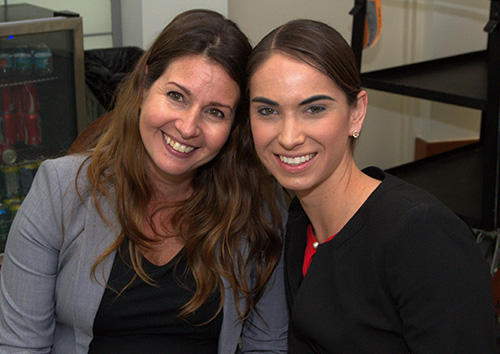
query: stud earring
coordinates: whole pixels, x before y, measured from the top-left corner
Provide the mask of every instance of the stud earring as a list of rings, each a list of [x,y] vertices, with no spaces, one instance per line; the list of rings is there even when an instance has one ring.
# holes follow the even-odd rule
[[[355,140],[356,139],[359,137],[359,132],[358,130],[354,130],[352,134],[352,136]]]

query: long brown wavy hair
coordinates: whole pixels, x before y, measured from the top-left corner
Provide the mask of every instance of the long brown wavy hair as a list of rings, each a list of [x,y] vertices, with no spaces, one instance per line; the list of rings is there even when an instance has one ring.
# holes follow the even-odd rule
[[[184,251],[196,283],[196,290],[191,300],[180,309],[179,317],[188,317],[204,304],[216,290],[221,292],[221,300],[217,314],[221,311],[224,297],[224,288],[221,277],[226,278],[232,286],[240,318],[243,322],[254,309],[254,304],[261,296],[281,253],[281,218],[273,182],[255,155],[247,124],[248,102],[242,93],[228,140],[217,156],[211,161],[198,169],[192,182],[193,192],[187,200],[175,204],[176,211],[171,220],[175,235],[185,239]],[[99,200],[103,197],[113,201],[121,231],[114,243],[101,255],[92,268],[92,276],[96,277],[96,268],[103,260],[126,243],[136,275],[148,283],[153,281],[143,270],[141,249],[154,247],[155,243],[144,234],[144,217],[152,225],[150,209],[153,192],[146,166],[147,154],[139,133],[139,114],[143,95],[162,74],[173,60],[182,56],[203,56],[222,66],[244,93],[246,86],[245,66],[251,47],[246,37],[233,22],[214,12],[206,10],[192,10],[179,15],[166,27],[148,50],[142,55],[133,71],[121,84],[114,108],[109,114],[107,127],[95,143],[89,143],[84,149],[90,152],[87,174],[91,184],[95,204],[104,219]],[[238,304],[243,297],[246,301],[245,308],[240,308]],[[156,212],[173,205],[158,205]]]

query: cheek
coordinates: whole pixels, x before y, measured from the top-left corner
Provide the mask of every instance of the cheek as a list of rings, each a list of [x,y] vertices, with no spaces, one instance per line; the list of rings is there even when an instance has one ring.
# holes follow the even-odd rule
[[[142,138],[144,139],[145,132],[147,129],[147,127],[145,123],[144,111],[142,109],[139,114],[139,130],[141,137]]]
[[[151,110],[150,106],[145,105],[139,112],[139,128],[141,136],[150,134],[157,129],[158,125],[158,119],[156,119],[157,115],[154,114],[154,110]]]
[[[152,117],[150,109],[150,107],[146,105],[142,105],[142,106],[139,113],[139,126],[141,130],[147,129],[147,128],[151,126]]]
[[[251,127],[252,135],[255,147],[257,151],[261,150],[266,144],[266,140],[268,140],[268,136],[270,132],[270,129],[266,129],[264,125],[265,124],[263,124],[257,120],[253,119],[251,119]]]
[[[219,151],[225,144],[229,137],[231,128],[231,124],[225,124],[219,126],[213,127],[208,135],[207,140],[207,144],[213,149]]]

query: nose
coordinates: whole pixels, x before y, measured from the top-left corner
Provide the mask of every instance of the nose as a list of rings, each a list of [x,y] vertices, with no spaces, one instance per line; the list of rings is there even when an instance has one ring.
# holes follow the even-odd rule
[[[278,141],[286,150],[291,150],[295,147],[304,143],[305,141],[305,136],[303,132],[303,128],[302,123],[297,121],[295,118],[290,116],[285,118],[282,122],[281,130],[278,137]]]
[[[178,130],[180,134],[183,139],[187,139],[195,137],[200,134],[200,128],[199,123],[200,119],[200,115],[196,110],[192,109],[190,110],[183,111],[181,116],[176,120],[175,125],[176,129]]]

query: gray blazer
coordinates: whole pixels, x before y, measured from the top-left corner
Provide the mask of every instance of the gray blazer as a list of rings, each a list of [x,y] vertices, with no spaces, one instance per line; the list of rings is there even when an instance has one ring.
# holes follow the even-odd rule
[[[0,277],[0,353],[27,353],[86,354],[93,335],[93,322],[104,291],[103,285],[110,272],[114,256],[109,257],[97,268],[98,283],[90,277],[91,268],[97,258],[115,239],[120,227],[116,220],[116,216],[107,200],[102,200],[102,211],[109,222],[105,223],[97,212],[87,188],[89,184],[85,173],[81,174],[78,184],[82,199],[78,197],[74,184],[76,172],[83,160],[83,156],[70,156],[44,162],[39,169],[32,187],[16,216],[9,234]],[[231,290],[225,292],[222,327],[219,342],[219,353],[227,354],[251,352],[256,353],[286,353],[286,335],[288,318],[284,290],[282,261],[277,268],[264,296],[256,306],[263,319],[255,314],[243,327],[238,320],[234,298]]]

